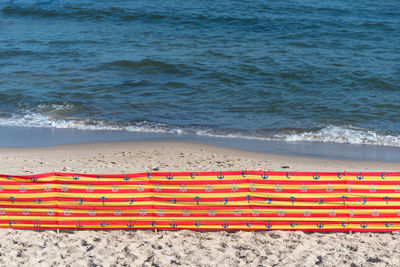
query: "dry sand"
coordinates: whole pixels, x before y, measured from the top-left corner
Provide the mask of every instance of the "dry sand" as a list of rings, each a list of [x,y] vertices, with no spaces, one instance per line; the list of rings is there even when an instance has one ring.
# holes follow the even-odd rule
[[[154,265],[165,266],[169,265],[222,266],[310,266],[314,265],[329,266],[400,266],[400,233],[313,233],[276,231],[264,232],[239,232],[233,233],[221,232],[161,231],[157,233],[150,231],[74,231],[57,233],[53,231],[39,231],[3,229],[0,232],[0,266],[26,265],[55,266],[125,266],[130,265],[149,266]],[[240,151],[192,143],[165,142],[141,143],[99,143],[37,148],[12,149],[0,148],[1,174],[27,174],[57,171],[92,173],[127,173],[149,171],[184,171],[251,170],[332,171],[400,171],[400,165],[396,163],[341,161],[281,156]]]

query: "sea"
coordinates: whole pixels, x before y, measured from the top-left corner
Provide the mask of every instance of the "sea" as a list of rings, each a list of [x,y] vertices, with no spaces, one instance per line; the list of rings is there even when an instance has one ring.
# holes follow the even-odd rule
[[[369,160],[400,161],[400,1],[277,0],[266,1],[254,0],[193,1],[157,0],[136,1],[126,0],[0,0],[0,147],[24,147],[100,141],[129,141],[178,140],[198,142],[256,151],[317,157]]]

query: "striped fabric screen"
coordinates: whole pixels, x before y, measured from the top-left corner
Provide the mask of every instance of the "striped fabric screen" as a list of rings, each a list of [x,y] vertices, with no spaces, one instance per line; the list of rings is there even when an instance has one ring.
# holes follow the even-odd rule
[[[317,231],[394,231],[400,229],[400,172],[392,173],[332,173],[240,171],[228,171],[226,172],[162,172],[108,175],[63,173],[57,172],[27,176],[16,176],[0,175],[0,227],[28,229],[156,229],[175,230],[179,229],[202,230],[290,230]]]

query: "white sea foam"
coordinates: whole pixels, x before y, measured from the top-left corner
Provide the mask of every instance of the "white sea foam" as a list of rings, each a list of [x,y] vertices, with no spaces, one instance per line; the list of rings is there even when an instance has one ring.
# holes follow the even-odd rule
[[[352,125],[344,126],[334,126],[330,125],[316,131],[307,131],[299,133],[291,132],[282,134],[280,133],[269,136],[252,135],[241,133],[221,133],[217,134],[212,131],[202,130],[196,132],[196,134],[217,137],[244,138],[247,139],[284,141],[289,142],[323,142],[332,143],[349,144],[372,145],[400,147],[400,135],[393,135],[351,126]]]
[[[204,136],[227,138],[239,138],[257,140],[270,140],[293,142],[321,142],[351,144],[372,145],[400,147],[400,136],[350,126],[328,126],[316,131],[292,132],[267,135],[254,134],[246,132],[226,130],[217,130],[205,127],[200,128],[172,126],[166,124],[143,121],[131,124],[118,124],[103,120],[97,120],[78,118],[59,119],[59,112],[65,113],[74,106],[57,105],[51,104],[54,106],[38,106],[34,111],[44,111],[40,112],[25,111],[23,114],[0,118],[0,126],[37,127],[63,129],[98,130],[124,131],[154,133],[183,134],[192,134]]]
[[[97,120],[96,121],[84,119],[55,119],[48,115],[41,114],[37,113],[31,113],[23,115],[14,115],[10,117],[6,118],[0,118],[0,126],[35,127],[54,128],[59,129],[69,129],[92,130],[124,130],[123,127],[119,127],[115,125],[107,125],[107,123],[103,121]]]
[[[343,143],[351,144],[372,145],[389,146],[400,147],[400,135],[393,135],[384,133],[380,133],[376,131],[359,128],[351,126],[327,126],[317,131],[311,132],[306,132],[293,134],[281,135],[275,137],[286,141],[309,141],[320,142]]]

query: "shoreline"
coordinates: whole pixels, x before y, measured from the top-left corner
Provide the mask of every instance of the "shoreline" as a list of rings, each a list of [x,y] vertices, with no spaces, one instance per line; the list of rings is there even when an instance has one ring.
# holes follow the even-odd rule
[[[400,167],[397,162],[380,162],[341,160],[279,155],[246,151],[191,142],[165,141],[146,141],[142,142],[108,142],[86,143],[30,148],[0,148],[0,162],[2,162],[2,173],[16,175],[44,173],[53,171],[64,172],[116,174],[117,173],[130,173],[154,171],[227,171],[235,170],[290,171],[310,171],[314,172],[329,171],[336,172],[343,171],[352,172],[367,171],[371,172],[392,171],[400,171]]]
[[[275,154],[280,155],[313,158],[335,159],[355,161],[386,162],[400,162],[400,147],[372,145],[349,144],[322,142],[292,141],[284,141],[260,140],[232,137],[215,137],[193,134],[181,134],[142,132],[114,131],[67,129],[22,127],[10,127],[0,126],[0,147],[9,148],[39,148],[72,144],[103,143],[111,142],[116,143],[165,142],[195,143],[227,148],[244,151],[256,152],[264,154]]]

